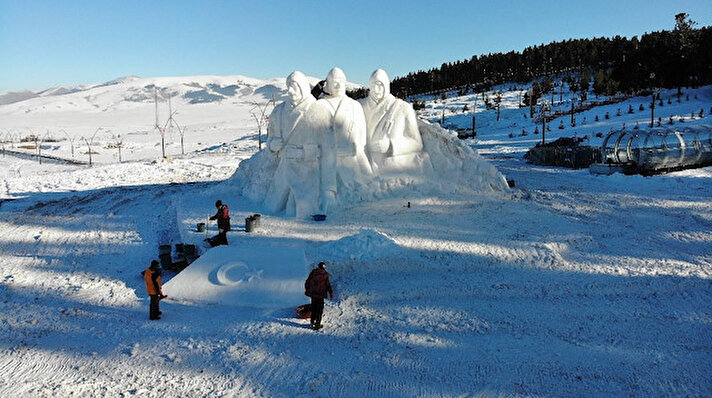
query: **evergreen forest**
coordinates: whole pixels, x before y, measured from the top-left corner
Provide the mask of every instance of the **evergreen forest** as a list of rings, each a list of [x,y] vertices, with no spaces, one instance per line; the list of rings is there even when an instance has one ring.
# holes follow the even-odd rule
[[[674,29],[654,32],[628,38],[617,36],[610,38],[572,39],[528,47],[521,52],[493,53],[473,57],[468,60],[444,63],[438,68],[410,73],[403,77],[397,77],[391,83],[391,90],[394,95],[403,98],[420,94],[437,94],[456,89],[461,92],[490,90],[492,86],[508,83],[530,84],[534,80],[537,97],[565,81],[571,91],[585,93],[590,86],[596,95],[637,94],[659,88],[697,87],[703,85],[712,84],[712,27],[697,28],[695,23],[685,12],[675,15]]]

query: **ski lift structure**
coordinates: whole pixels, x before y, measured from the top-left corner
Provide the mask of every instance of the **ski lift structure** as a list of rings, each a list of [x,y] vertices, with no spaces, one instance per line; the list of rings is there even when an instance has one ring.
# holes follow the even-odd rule
[[[676,128],[655,128],[644,131],[640,130],[630,131],[622,130],[609,133],[604,139],[601,146],[601,157],[603,163],[591,165],[590,171],[595,174],[611,174],[615,172],[621,172],[625,174],[633,174],[652,175],[692,168],[704,167],[712,165],[712,125],[696,125],[680,129]]]

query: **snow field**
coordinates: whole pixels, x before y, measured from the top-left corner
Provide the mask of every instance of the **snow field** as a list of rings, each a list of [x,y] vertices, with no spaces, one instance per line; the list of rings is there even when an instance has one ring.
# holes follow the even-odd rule
[[[617,180],[591,176],[584,172],[532,168],[516,160],[497,165],[520,186],[505,198],[489,195],[436,197],[388,198],[348,208],[320,224],[263,215],[263,226],[250,236],[237,230],[230,233],[231,245],[252,245],[256,242],[305,248],[308,262],[326,259],[336,290],[336,300],[327,302],[324,331],[316,333],[306,328],[306,321],[296,319],[292,307],[267,311],[233,306],[183,304],[167,300],[162,305],[164,319],[149,323],[140,271],[156,253],[155,243],[166,230],[180,231],[174,239],[198,241],[202,235],[190,231],[225,182],[121,187],[58,195],[42,193],[2,203],[3,335],[1,391],[14,396],[121,395],[321,396],[586,395],[592,392],[608,395],[705,395],[712,387],[704,381],[709,369],[710,265],[709,170],[634,180],[622,187]],[[261,207],[243,198],[227,195],[237,221]],[[155,208],[167,207],[182,203],[177,212],[147,218]]]
[[[284,218],[264,212],[261,204],[239,195],[241,187],[231,179],[239,161],[257,150],[253,133],[230,138],[201,131],[211,147],[168,161],[135,160],[120,164],[105,161],[92,168],[46,165],[0,157],[0,396],[27,397],[84,396],[242,396],[246,397],[361,396],[711,396],[712,326],[712,170],[706,168],[652,177],[590,175],[587,170],[568,170],[528,165],[520,158],[528,136],[509,141],[509,130],[484,124],[478,140],[489,134],[499,143],[478,148],[504,176],[517,182],[513,191],[485,193],[453,190],[439,195],[429,190],[408,189],[389,195],[384,191],[368,202],[349,204],[322,223]],[[157,254],[158,243],[200,243],[205,235],[194,230],[213,210],[217,197],[230,205],[234,231],[229,233],[230,247],[286,247],[304,251],[308,265],[325,259],[337,296],[325,306],[325,328],[315,333],[293,311],[308,298],[288,306],[260,309],[249,306],[208,304],[167,299],[161,303],[163,320],[148,321],[148,302],[140,273]],[[246,215],[262,212],[262,226],[250,235],[242,232]]]

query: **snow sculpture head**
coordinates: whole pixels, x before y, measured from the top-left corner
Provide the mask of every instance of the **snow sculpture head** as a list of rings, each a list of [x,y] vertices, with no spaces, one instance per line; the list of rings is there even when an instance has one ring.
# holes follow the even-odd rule
[[[296,105],[302,102],[311,91],[310,86],[306,77],[302,72],[298,71],[293,71],[287,78],[288,95],[293,105]]]
[[[375,71],[372,74],[369,81],[369,87],[370,89],[369,94],[370,98],[376,102],[380,102],[386,95],[390,93],[390,84],[388,76],[384,70],[379,68]]]
[[[344,97],[346,90],[346,77],[344,72],[338,67],[334,67],[328,74],[326,80],[325,91],[332,97]]]

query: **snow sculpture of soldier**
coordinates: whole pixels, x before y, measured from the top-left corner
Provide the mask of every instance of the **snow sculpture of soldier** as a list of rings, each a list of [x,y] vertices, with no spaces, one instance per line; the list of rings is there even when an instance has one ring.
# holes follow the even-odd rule
[[[327,128],[333,136],[336,161],[335,172],[339,196],[348,195],[356,191],[365,183],[364,178],[372,175],[371,168],[365,153],[366,137],[366,122],[361,105],[356,101],[346,96],[346,76],[340,68],[335,67],[328,73],[324,90],[327,96],[317,101],[319,113],[324,113],[329,118]],[[322,202],[326,203],[325,207],[334,202],[337,191],[323,190],[325,197]],[[324,115],[319,115],[314,119],[321,119]]]
[[[310,110],[317,100],[311,95],[311,89],[306,76],[299,71],[295,71],[287,77],[288,94],[289,98],[275,107],[269,118],[269,134],[267,145],[270,151],[278,156],[279,161],[266,200],[266,206],[275,212],[285,211],[287,215],[303,218],[316,214],[325,214],[325,209],[320,209],[320,193],[324,190],[336,190],[336,184],[333,173],[322,173],[322,171],[333,170],[335,160],[333,150],[322,151],[321,147],[326,143],[326,147],[333,147],[332,139],[324,130],[313,124],[313,120],[310,116]]]
[[[378,69],[372,73],[369,83],[369,97],[359,100],[363,108],[367,123],[367,152],[374,173],[380,175],[407,172],[414,173],[421,173],[429,169],[430,164],[427,155],[423,150],[423,143],[418,127],[414,110],[410,104],[393,96],[390,92],[390,81],[384,69]]]

